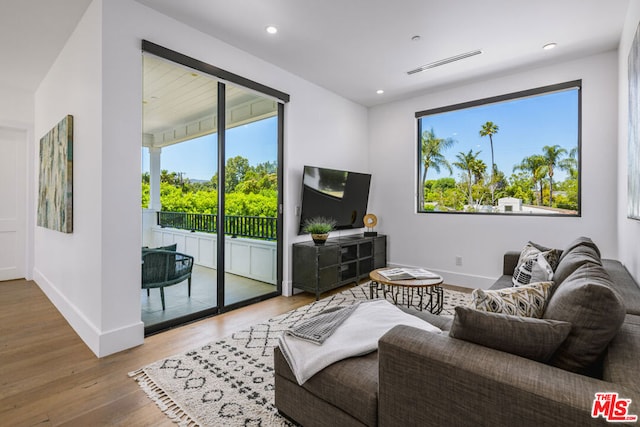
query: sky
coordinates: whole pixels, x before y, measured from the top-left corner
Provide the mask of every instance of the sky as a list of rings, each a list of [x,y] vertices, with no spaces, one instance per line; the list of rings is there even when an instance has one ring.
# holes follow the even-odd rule
[[[513,166],[520,164],[525,157],[535,154],[543,154],[541,147],[559,145],[569,151],[578,145],[578,89],[571,89],[564,91],[481,106],[463,110],[459,110],[422,117],[422,131],[433,129],[437,138],[452,138],[457,141],[454,145],[443,153],[450,163],[456,162],[456,154],[462,152],[467,153],[471,150],[480,152],[479,158],[487,165],[487,173],[491,172],[491,147],[489,137],[480,137],[479,132],[484,123],[491,121],[499,127],[499,131],[493,135],[494,154],[496,166],[508,178],[513,172]],[[462,172],[453,166],[453,176],[444,167],[439,174],[431,168],[428,172],[427,179],[436,179],[450,176],[457,179]],[[561,181],[566,178],[566,172],[555,170],[554,181]]]
[[[524,157],[534,154],[542,154],[542,147],[546,145],[560,145],[568,151],[577,145],[578,90],[573,89],[559,92],[427,116],[421,118],[423,131],[433,128],[437,138],[453,138],[456,142],[451,148],[443,153],[451,164],[456,161],[456,153],[480,150],[479,158],[485,162],[489,173],[491,166],[491,149],[488,137],[480,137],[479,131],[485,122],[491,121],[499,126],[499,132],[493,135],[495,164],[508,178],[513,172],[513,167],[521,162]],[[161,168],[173,172],[182,173],[191,180],[209,180],[217,172],[217,133],[162,148]],[[277,116],[227,130],[226,158],[240,155],[247,158],[252,166],[269,161],[274,163],[277,159]],[[449,176],[457,178],[462,172],[454,167],[452,176],[444,167],[439,174],[433,169],[429,170],[427,179],[436,179]],[[142,171],[149,171],[148,149],[142,149]],[[566,172],[555,170],[554,181],[562,181],[566,176]]]
[[[183,177],[192,180],[210,180],[217,171],[217,133],[215,133],[163,148],[161,158],[161,169],[165,169],[171,172],[184,173]],[[239,155],[248,159],[251,166],[267,162],[277,162],[277,117],[273,117],[226,130],[226,159]],[[149,157],[147,148],[142,149],[142,172],[149,171]]]

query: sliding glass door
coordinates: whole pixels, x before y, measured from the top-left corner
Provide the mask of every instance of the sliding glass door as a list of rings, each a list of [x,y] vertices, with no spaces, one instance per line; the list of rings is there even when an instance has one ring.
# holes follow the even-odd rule
[[[278,103],[274,100],[237,86],[225,84],[225,124],[224,151],[221,155],[224,160],[224,190],[223,194],[225,232],[224,237],[225,274],[224,289],[224,306],[231,306],[277,292],[278,242],[277,238],[279,194],[278,177]]]
[[[281,294],[281,199],[283,106],[279,100],[251,88],[221,80],[215,68],[151,44],[142,44],[150,49],[144,55],[144,88],[143,101],[144,119],[142,192],[143,228],[141,307],[145,330],[149,333],[200,317],[217,313]],[[181,281],[161,280],[146,273],[155,265],[148,251],[170,251],[167,260],[192,260],[190,275]],[[170,265],[167,271],[181,270],[182,264]]]
[[[141,315],[148,333],[205,315],[218,312],[216,261],[216,240],[212,227],[217,208],[216,188],[213,179],[217,169],[217,149],[216,126],[218,81],[210,76],[153,55],[145,54],[143,58],[143,202],[143,227]],[[190,276],[176,283],[181,276],[174,274],[184,268],[190,269]],[[176,256],[158,253],[157,248],[176,252]]]

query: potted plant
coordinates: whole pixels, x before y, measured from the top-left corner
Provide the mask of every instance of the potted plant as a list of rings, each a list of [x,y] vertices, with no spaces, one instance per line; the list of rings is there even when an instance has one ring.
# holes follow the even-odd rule
[[[325,244],[329,234],[329,232],[333,230],[336,224],[335,220],[331,218],[319,217],[314,217],[304,221],[303,231],[311,234],[312,239],[316,245],[321,245]]]

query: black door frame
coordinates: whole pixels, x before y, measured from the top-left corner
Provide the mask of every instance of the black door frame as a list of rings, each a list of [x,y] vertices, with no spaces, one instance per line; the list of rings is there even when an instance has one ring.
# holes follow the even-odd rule
[[[217,265],[223,268],[217,268],[217,306],[198,312],[168,320],[145,328],[145,336],[199,319],[256,303],[282,294],[283,266],[283,175],[284,119],[284,104],[290,102],[290,96],[283,92],[185,55],[146,40],[142,40],[142,52],[151,54],[210,75],[218,79],[218,92],[217,96],[218,120],[218,200]],[[224,305],[225,243],[224,215],[225,209],[225,192],[219,190],[225,188],[224,182],[225,170],[225,146],[226,82],[252,90],[277,100],[278,116],[277,136],[278,140],[277,155],[277,187],[278,191],[277,210],[277,242],[276,291],[236,303]]]

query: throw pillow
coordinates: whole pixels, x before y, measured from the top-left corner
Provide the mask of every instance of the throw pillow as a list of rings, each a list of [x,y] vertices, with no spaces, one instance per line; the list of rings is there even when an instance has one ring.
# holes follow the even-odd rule
[[[514,271],[512,281],[514,286],[519,286],[542,281],[548,281],[553,279],[554,270],[557,265],[559,257],[559,251],[543,247],[532,242],[528,242],[521,252],[518,262]]]
[[[519,286],[542,281],[548,281],[552,279],[554,275],[552,267],[541,253],[528,258],[521,262],[519,262],[515,270],[512,278],[513,286]]]
[[[598,247],[591,239],[587,237],[582,236],[577,238],[564,248],[561,254],[560,261],[573,250],[577,247],[581,246],[585,246],[589,247],[594,250],[598,258],[600,258],[601,254]]]
[[[601,265],[602,262],[597,250],[588,245],[579,245],[564,253],[554,273],[554,280],[558,285],[564,281],[568,277],[581,265],[587,263],[591,263]]]
[[[568,335],[571,329],[571,324],[567,322],[532,318],[485,312],[459,306],[455,310],[455,315],[449,335],[452,337],[513,354],[540,362],[548,361]]]
[[[534,242],[530,241],[528,243],[536,248],[541,252],[545,252],[552,251],[552,249],[559,258],[563,252],[560,250],[544,246]],[[555,262],[557,265],[557,260]],[[555,265],[554,268],[555,270]]]
[[[487,290],[477,289],[472,292],[472,299],[468,307],[483,311],[528,317],[541,318],[544,312],[547,300],[553,286],[553,282],[539,282],[521,286],[496,290]]]
[[[578,268],[558,286],[548,303],[543,318],[571,322],[572,330],[567,338],[561,345],[550,361],[552,365],[563,369],[582,374],[591,375],[597,370],[597,364],[609,343],[616,335],[624,320],[626,314],[623,300],[615,290],[606,272],[602,266],[592,263],[585,263]]]

